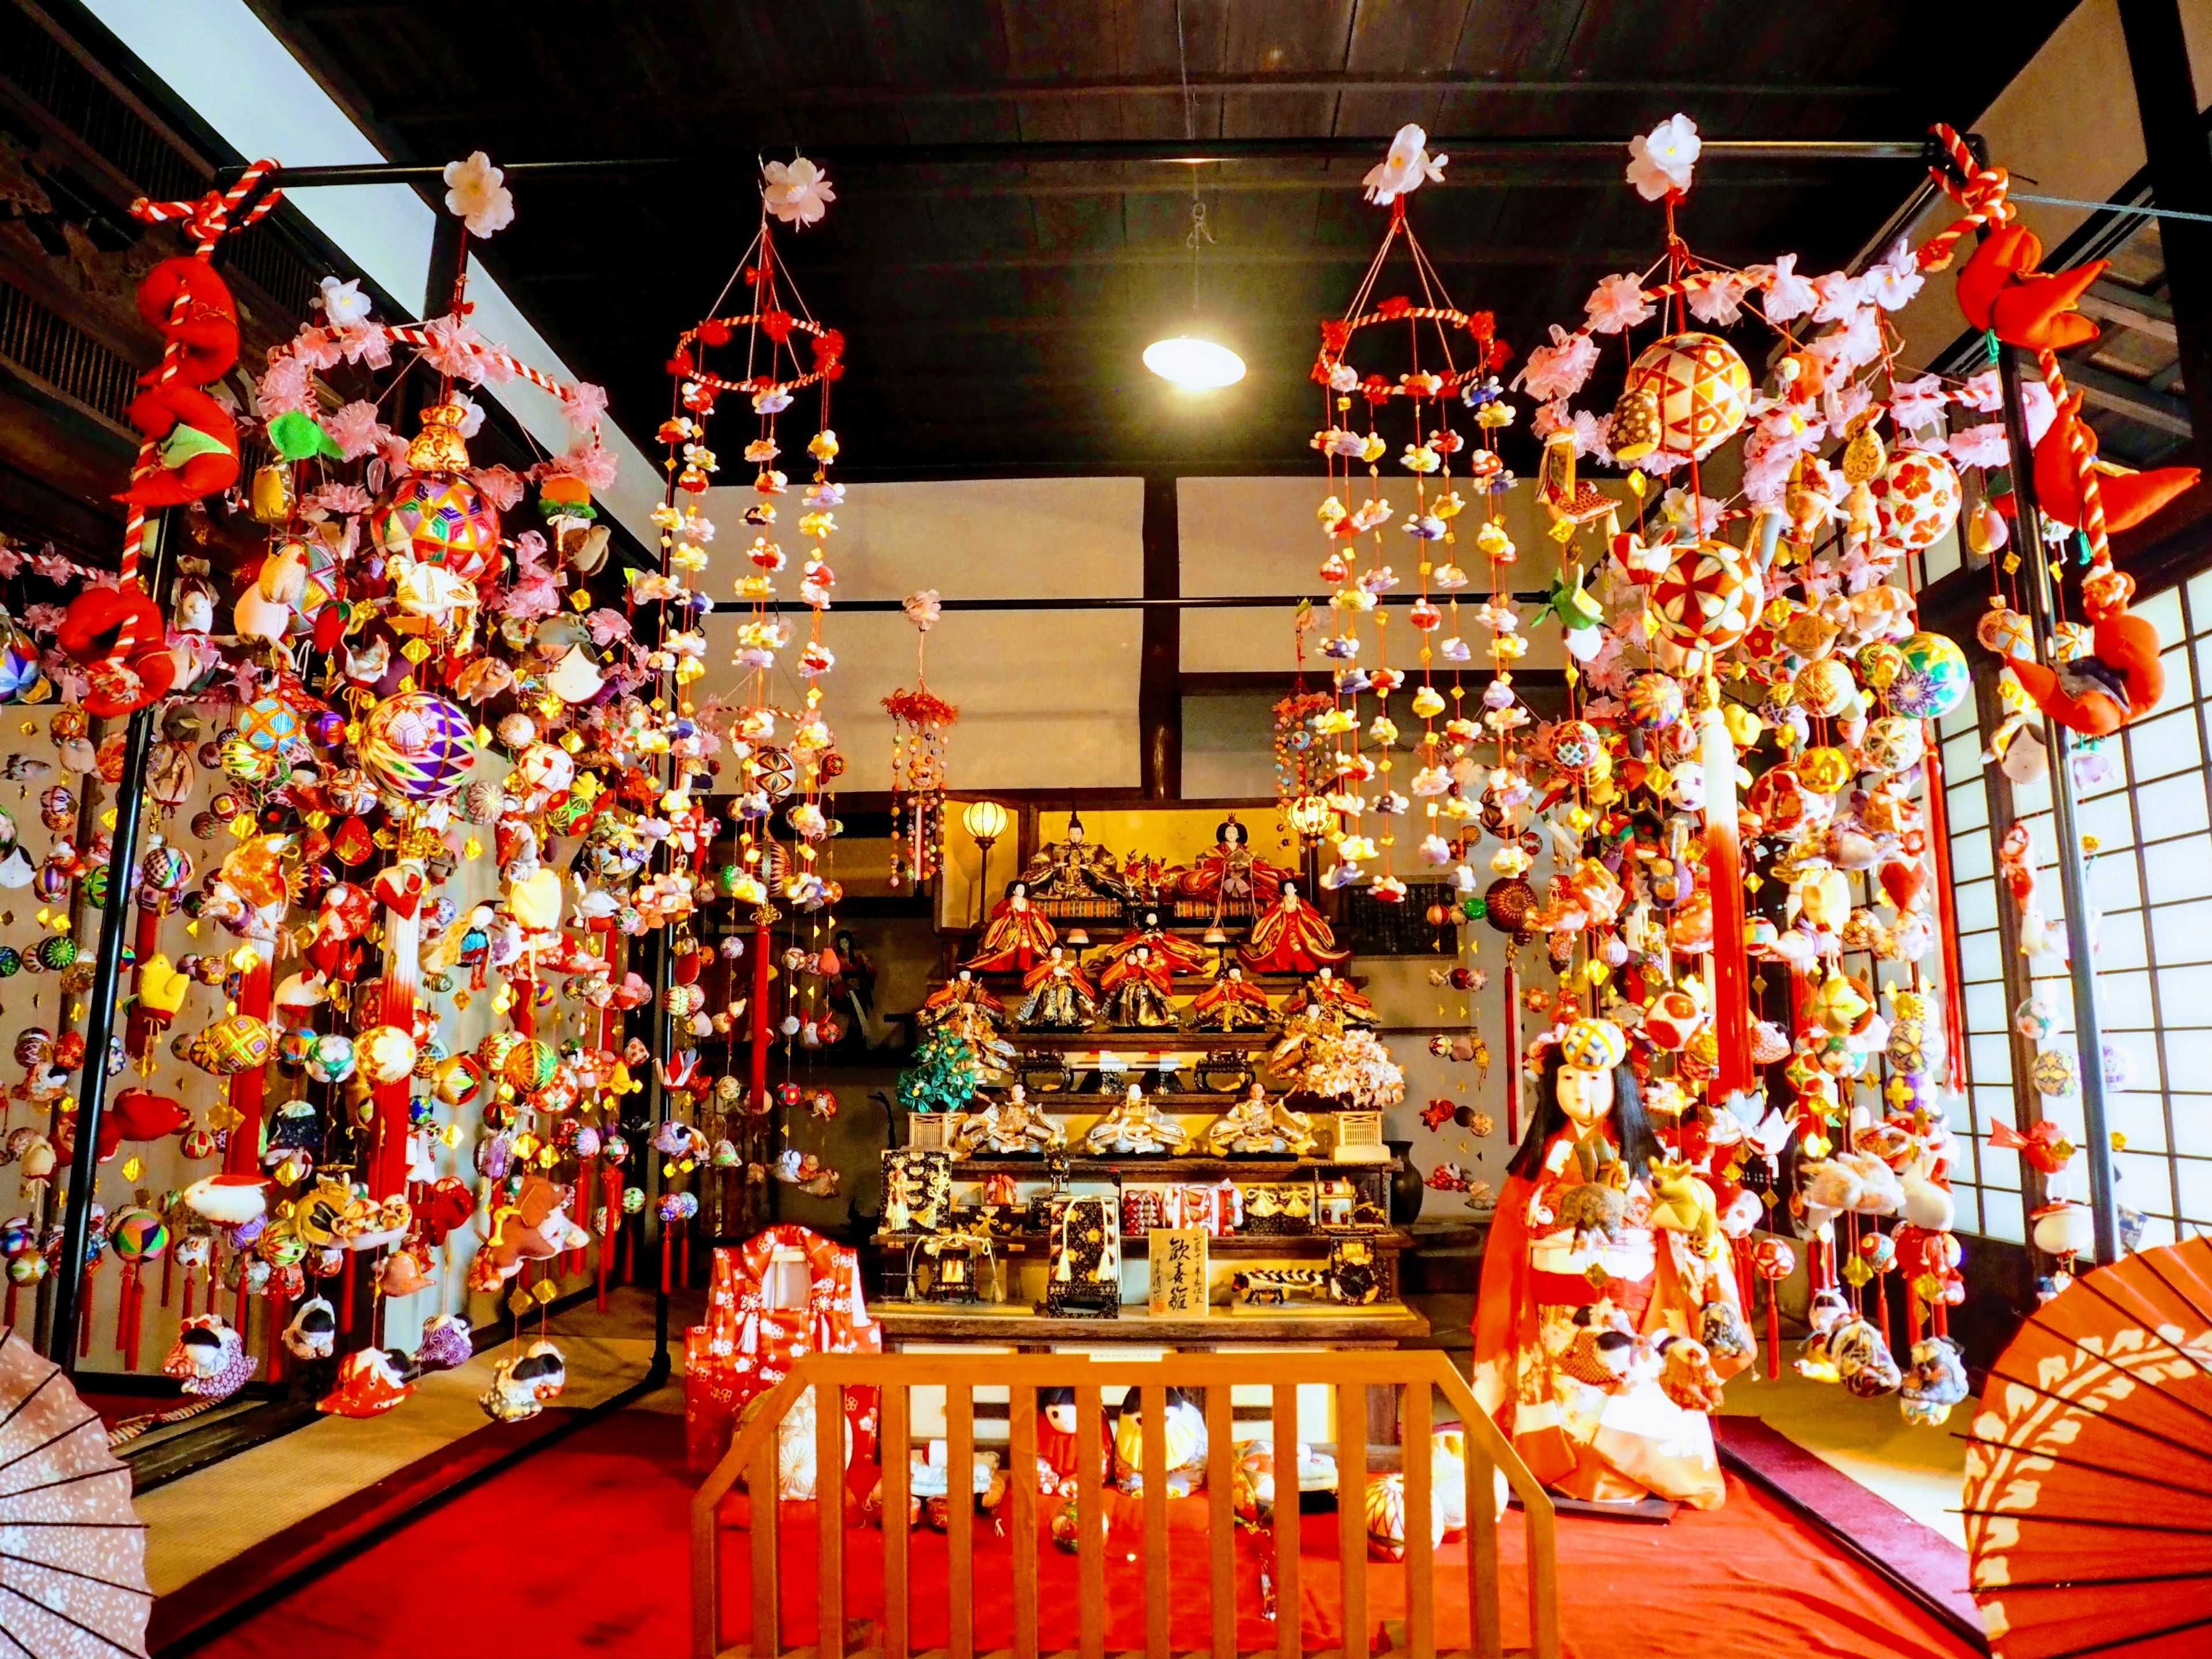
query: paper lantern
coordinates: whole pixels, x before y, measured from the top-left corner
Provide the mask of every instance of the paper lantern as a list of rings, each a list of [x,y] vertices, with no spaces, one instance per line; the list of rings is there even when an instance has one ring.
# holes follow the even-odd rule
[[[496,568],[500,540],[500,514],[466,477],[436,471],[405,474],[389,484],[368,517],[371,540],[388,556],[405,555],[417,563],[441,568],[465,580],[476,582]]]
[[[1628,374],[1624,397],[1647,392],[1657,404],[1660,452],[1688,459],[1700,459],[1738,431],[1746,418],[1752,389],[1751,376],[1741,356],[1726,341],[1711,334],[1692,331],[1662,337],[1640,353]]]
[[[1877,539],[1887,548],[1909,552],[1929,547],[1952,531],[1964,501],[1958,473],[1948,456],[1937,451],[1903,449],[1891,455],[1882,471],[1868,484],[1876,507]]]
[[[1904,665],[1887,694],[1893,712],[1914,720],[1936,720],[1956,708],[1967,695],[1971,675],[1964,653],[1955,642],[1942,635],[1921,631],[1908,637],[1898,646]]]
[[[364,722],[358,749],[362,768],[380,788],[416,804],[432,803],[454,794],[476,757],[472,720],[459,704],[429,691],[399,692],[375,705]]]
[[[1741,641],[1753,623],[1759,600],[1760,584],[1740,550],[1723,542],[1705,541],[1679,551],[1650,591],[1651,610],[1662,637],[1686,650],[1723,650]]]

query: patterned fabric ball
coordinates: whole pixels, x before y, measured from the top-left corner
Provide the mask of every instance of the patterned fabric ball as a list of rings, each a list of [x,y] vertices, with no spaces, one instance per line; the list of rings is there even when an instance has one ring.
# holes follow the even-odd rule
[[[1706,541],[1679,551],[1651,591],[1652,609],[1662,636],[1684,649],[1723,650],[1741,641],[1752,624],[1759,602],[1760,586],[1741,551],[1723,542]]]
[[[1937,719],[1957,708],[1967,694],[1971,675],[1963,651],[1947,636],[1922,631],[1911,635],[1898,647],[1905,664],[1887,696],[1893,711],[1911,719]]]
[[[1948,456],[1936,451],[1901,449],[1892,454],[1882,471],[1868,483],[1876,506],[1877,538],[1890,549],[1909,552],[1929,547],[1952,530],[1962,506],[1963,495],[1958,474]]]
[[[1894,715],[1883,715],[1869,723],[1863,745],[1867,760],[1875,767],[1887,772],[1902,772],[1917,763],[1925,753],[1925,740],[1921,723]]]
[[[388,555],[405,554],[419,563],[445,568],[467,580],[477,581],[496,568],[500,540],[500,514],[465,476],[428,471],[405,474],[389,485],[369,515],[368,530],[372,540]]]
[[[1524,931],[1528,917],[1535,906],[1535,894],[1528,884],[1519,877],[1506,877],[1492,883],[1484,894],[1486,920],[1501,933],[1516,934]]]
[[[1999,604],[1983,615],[1976,627],[1976,640],[1985,648],[1999,654],[2025,656],[2033,653],[2033,629],[2027,618],[2021,613]]]
[[[177,1044],[180,1056],[215,1075],[227,1077],[269,1065],[274,1052],[274,1038],[268,1024],[252,1015],[232,1014]]]
[[[537,1040],[526,1040],[514,1046],[504,1057],[501,1069],[502,1077],[526,1095],[550,1085],[559,1067],[558,1055],[551,1047]]]
[[[1850,704],[1857,687],[1849,667],[1838,659],[1827,656],[1808,663],[1800,670],[1793,683],[1792,700],[1809,715],[1821,719],[1831,719],[1842,713]]]
[[[305,580],[302,598],[294,607],[289,635],[296,638],[311,632],[319,612],[339,597],[342,579],[336,553],[319,536],[307,539],[300,544],[304,557]]]
[[[2057,1097],[2073,1094],[2077,1085],[2077,1066],[2075,1054],[2068,1048],[2048,1048],[2039,1053],[2032,1066],[2031,1079],[2038,1091],[2046,1097]]]
[[[1685,697],[1680,683],[1671,676],[1653,672],[1638,673],[1628,684],[1625,699],[1627,715],[1631,724],[1641,730],[1654,731],[1670,726],[1681,718],[1685,708]]]
[[[1634,362],[1626,380],[1626,391],[1647,392],[1656,399],[1659,413],[1662,453],[1699,459],[1735,433],[1746,419],[1752,387],[1751,375],[1734,347],[1715,335],[1692,331],[1665,337],[1645,349]]]
[[[118,1258],[126,1262],[158,1260],[167,1249],[170,1239],[167,1224],[154,1211],[137,1205],[121,1208],[110,1221],[108,1231],[109,1243]]]
[[[380,787],[417,804],[441,800],[456,793],[476,757],[472,721],[460,705],[436,694],[420,690],[399,693],[378,703],[365,720],[358,749],[363,769]]]
[[[1856,658],[1858,676],[1862,683],[1878,694],[1886,693],[1905,670],[1905,659],[1897,646],[1886,641],[1878,641],[1862,647]]]
[[[1553,730],[1552,737],[1552,757],[1558,768],[1574,777],[1585,777],[1597,768],[1603,755],[1602,738],[1594,726],[1584,720],[1571,720],[1560,722]]]
[[[236,714],[237,735],[258,754],[288,757],[306,752],[306,740],[300,714],[291,703],[279,696],[264,696],[242,706]]]
[[[1816,794],[1828,795],[1836,793],[1850,782],[1856,771],[1845,752],[1832,745],[1817,745],[1802,751],[1793,768],[1804,787]]]

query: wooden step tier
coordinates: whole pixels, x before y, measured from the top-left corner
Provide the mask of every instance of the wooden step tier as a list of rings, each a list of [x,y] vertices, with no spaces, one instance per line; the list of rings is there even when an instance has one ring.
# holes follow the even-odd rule
[[[1315,976],[1298,974],[1254,974],[1247,972],[1244,981],[1273,996],[1282,997],[1306,985]],[[1018,999],[1024,975],[1016,971],[975,972],[973,976],[1001,1000],[1011,1003]],[[1212,982],[1206,975],[1176,975],[1172,981],[1174,993],[1179,998],[1196,995]],[[1334,977],[1358,988],[1364,988],[1368,975],[1338,973]],[[929,981],[933,992],[946,982],[941,978]]]
[[[1148,1179],[1189,1183],[1222,1180],[1277,1182],[1305,1176],[1395,1171],[1395,1158],[1365,1162],[1299,1158],[1223,1158],[1202,1156],[1161,1156],[1105,1158],[1070,1158],[1063,1164],[1070,1180],[1093,1180],[1117,1177],[1140,1183]],[[1043,1158],[971,1158],[953,1161],[950,1170],[954,1180],[972,1180],[998,1174],[1043,1178],[1047,1171]]]
[[[1278,1039],[1266,1033],[1128,1031],[1033,1032],[1017,1030],[1006,1039],[1016,1050],[1036,1054],[1048,1054],[1103,1050],[1126,1054],[1213,1052],[1247,1054],[1268,1051]]]
[[[1369,1231],[1344,1230],[1333,1232],[1314,1231],[1272,1235],[1240,1233],[1210,1237],[1207,1247],[1210,1256],[1264,1258],[1297,1255],[1326,1255],[1334,1242],[1358,1239],[1385,1253],[1412,1249],[1416,1242],[1410,1234],[1393,1230]],[[906,1251],[933,1238],[949,1235],[878,1233],[869,1241],[878,1249]],[[1022,1233],[991,1235],[994,1245],[1002,1248],[1044,1249],[1049,1243],[1048,1234]],[[1124,1256],[1147,1255],[1149,1241],[1144,1234],[1128,1234],[1122,1237],[1120,1247]]]
[[[1389,1347],[1428,1336],[1431,1328],[1426,1316],[1403,1303],[1378,1304],[1361,1309],[1321,1304],[1269,1307],[1218,1306],[1208,1316],[1153,1316],[1143,1304],[1124,1304],[1119,1317],[1044,1316],[1024,1304],[931,1304],[888,1301],[869,1310],[890,1342],[947,1341],[1054,1345],[1096,1341],[1202,1347],[1210,1344],[1279,1341],[1328,1344],[1349,1347]]]

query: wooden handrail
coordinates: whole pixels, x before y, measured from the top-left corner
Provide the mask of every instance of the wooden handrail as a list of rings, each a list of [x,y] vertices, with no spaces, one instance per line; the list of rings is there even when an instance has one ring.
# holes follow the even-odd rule
[[[1465,1440],[1471,1659],[1502,1659],[1495,1478],[1501,1472],[1524,1510],[1531,1655],[1557,1659],[1559,1650],[1554,1505],[1441,1352],[1409,1351],[1268,1354],[1261,1376],[1251,1356],[1189,1353],[1130,1359],[1054,1354],[813,1354],[745,1412],[731,1448],[696,1492],[692,1504],[693,1659],[781,1659],[777,1431],[805,1390],[816,1389],[818,1601],[818,1659],[843,1659],[847,1624],[842,1482],[847,1388],[882,1389],[884,1615],[880,1637],[882,1659],[911,1659],[907,1518],[912,1388],[945,1389],[950,1559],[956,1584],[973,1574],[973,1389],[1010,1389],[1008,1464],[1014,1540],[1012,1659],[1039,1659],[1035,1391],[1051,1386],[1076,1389],[1079,1656],[1103,1659],[1106,1630],[1104,1505],[1099,1463],[1102,1388],[1141,1387],[1146,1659],[1170,1659],[1165,1401],[1168,1389],[1206,1389],[1213,1654],[1223,1659],[1236,1655],[1230,1389],[1268,1384],[1279,1495],[1272,1523],[1279,1659],[1301,1659],[1296,1443],[1298,1386],[1333,1389],[1338,1428],[1344,1659],[1365,1659],[1368,1641],[1365,1574],[1366,1389],[1404,1389],[1402,1443],[1422,1454],[1405,1458],[1407,1647],[1413,1659],[1435,1659],[1433,1542],[1429,1530],[1432,1390],[1457,1411]],[[755,1498],[750,1540],[753,1633],[741,1648],[720,1641],[719,1507],[742,1475]],[[948,1659],[974,1659],[973,1601],[956,1594],[951,1608]]]

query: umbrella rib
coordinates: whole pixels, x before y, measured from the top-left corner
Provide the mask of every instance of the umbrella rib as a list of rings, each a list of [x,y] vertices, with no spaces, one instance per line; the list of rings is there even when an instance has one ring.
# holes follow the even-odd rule
[[[94,1412],[33,1447],[0,1464],[0,1474],[58,1443],[87,1426],[102,1421]],[[0,1430],[4,1430],[5,1421],[0,1421]],[[0,1498],[12,1494],[0,1493]]]
[[[2059,1580],[2032,1582],[2009,1581],[2001,1585],[1984,1586],[1990,1592],[2022,1590],[2042,1591],[2080,1589],[2092,1584],[2101,1589],[2118,1585],[2144,1585],[2192,1582],[2212,1579],[2212,1571],[2200,1572],[2184,1572],[2109,1578]]]
[[[54,1367],[32,1389],[13,1405],[0,1419],[0,1431],[3,1431],[48,1385],[54,1378],[61,1375],[58,1366]]]
[[[2087,1345],[2084,1341],[2045,1322],[2038,1321],[2038,1328],[2058,1338],[2093,1360],[2137,1387],[2144,1386],[2142,1380]],[[2183,1400],[2164,1389],[2154,1389],[2155,1393],[2184,1410],[2209,1422],[2212,1422],[2212,1413]],[[2017,1380],[1993,1369],[1992,1374],[2009,1382]],[[2147,1327],[2141,1327],[2150,1335]]]
[[[132,1472],[129,1465],[118,1462],[114,1468],[96,1469],[0,1494],[0,1504],[92,1479],[118,1474],[129,1477]],[[21,1523],[10,1520],[0,1520],[0,1524],[13,1525]]]
[[[2200,1457],[2203,1456],[2203,1448],[2200,1445],[2179,1439],[2105,1413],[2087,1413],[2110,1426],[2137,1434]],[[1993,1370],[1990,1373],[1991,1380],[2002,1382],[2008,1386],[2020,1388],[2070,1408],[2081,1410],[2081,1402],[2055,1394],[2035,1384]]]
[[[1965,1443],[2037,1458],[2054,1464],[2090,1469],[2100,1475],[2197,1496],[2204,1496],[2212,1488],[2194,1486],[2114,1469],[2103,1465],[2023,1446],[1966,1434],[1955,1434],[1952,1437]]]
[[[128,1593],[140,1595],[153,1600],[155,1592],[73,1569],[64,1567],[9,1552],[0,1551],[0,1560],[12,1561],[38,1570],[62,1574]]]
[[[92,1637],[133,1659],[137,1659],[143,1647],[128,1647],[100,1631],[33,1597],[0,1580],[0,1591],[11,1595]]]
[[[2212,1369],[2183,1346],[2143,1321],[2139,1312],[2126,1307],[2106,1292],[2094,1282],[2094,1274],[2081,1280],[2091,1291],[2132,1323],[2140,1323],[2146,1333],[2183,1358],[2207,1376],[2212,1376]],[[2189,1297],[2164,1279],[2151,1264],[2146,1263],[2151,1273],[2194,1312],[2205,1315]]]
[[[2155,1631],[2136,1633],[2044,1656],[2044,1659],[2085,1659],[2087,1656],[2124,1650],[2132,1644],[2151,1641],[2191,1630],[2205,1628],[2212,1621],[2195,1620]]]
[[[2046,1523],[2180,1535],[2212,1537],[2212,1528],[2175,1526],[2143,1522],[2040,1514],[2036,1511],[1963,1507],[1948,1512],[1975,1517],[2020,1521],[2036,1519]]]
[[[2208,1309],[2200,1304],[2190,1292],[2177,1285],[2160,1270],[2156,1264],[2147,1260],[2143,1262],[2154,1277],[2185,1305],[2209,1323],[2212,1323],[2212,1309]]]

